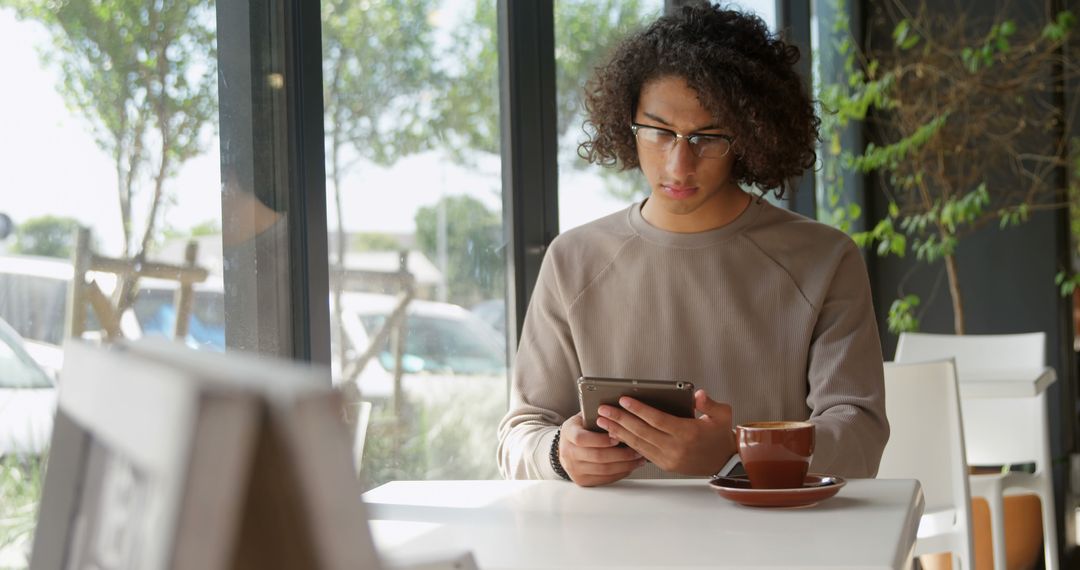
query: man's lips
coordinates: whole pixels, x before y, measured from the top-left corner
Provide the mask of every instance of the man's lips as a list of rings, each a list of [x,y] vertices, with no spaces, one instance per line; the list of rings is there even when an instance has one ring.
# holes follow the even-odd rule
[[[694,195],[698,189],[696,186],[691,186],[671,185],[665,184],[660,186],[665,195],[671,198],[679,200],[687,198]]]

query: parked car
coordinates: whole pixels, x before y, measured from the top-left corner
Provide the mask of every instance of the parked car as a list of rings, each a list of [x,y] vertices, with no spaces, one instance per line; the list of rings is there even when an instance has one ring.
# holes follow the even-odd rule
[[[505,336],[506,328],[506,304],[504,299],[489,299],[472,306],[470,310],[482,320],[503,336]]]
[[[26,340],[56,347],[63,342],[68,290],[73,273],[70,260],[19,255],[0,255],[0,316]],[[157,336],[171,337],[176,319],[174,299],[178,282],[169,280],[142,277],[131,311],[121,317],[121,328],[126,337]],[[193,284],[194,294],[187,335],[185,341],[189,347],[225,351],[224,296],[223,282],[220,276],[211,275],[205,282]],[[116,282],[116,275],[106,272],[92,272],[93,277],[106,295],[111,294]],[[89,309],[84,328],[90,335],[101,334],[96,314]],[[39,353],[30,351],[36,358]]]
[[[405,391],[414,394],[436,390],[435,385],[472,380],[504,380],[507,368],[505,342],[491,327],[465,308],[453,304],[413,299],[407,309],[405,342],[402,361],[402,384]],[[398,301],[396,296],[368,293],[346,292],[342,298],[342,324],[346,338],[346,362],[351,361],[362,354],[392,313]],[[361,392],[365,398],[385,398],[393,394],[394,357],[387,339],[360,373],[358,380]],[[335,381],[340,381],[342,366],[338,361],[340,350],[336,348],[333,352]]]
[[[41,455],[49,445],[57,399],[57,393],[53,379],[47,371],[37,364],[24,347],[24,341],[6,322],[0,319],[0,455]]]

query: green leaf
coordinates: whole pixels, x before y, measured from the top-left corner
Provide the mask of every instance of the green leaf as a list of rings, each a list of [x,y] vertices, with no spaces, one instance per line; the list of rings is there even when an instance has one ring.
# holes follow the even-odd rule
[[[906,253],[906,237],[902,234],[895,234],[891,241],[892,245],[892,253],[900,257],[904,257]]]
[[[892,39],[894,44],[899,45],[907,39],[907,33],[910,28],[911,23],[907,21],[907,18],[903,18],[892,30]]]
[[[1070,34],[1072,29],[1075,25],[1076,18],[1071,11],[1065,10],[1058,14],[1053,22],[1045,26],[1042,33],[1042,37],[1047,40],[1054,42],[1059,42],[1063,40]]]
[[[920,298],[915,295],[909,295],[894,300],[889,309],[887,319],[889,331],[897,335],[903,332],[910,332],[918,330],[919,325],[919,321],[914,313],[915,309],[920,303]]]

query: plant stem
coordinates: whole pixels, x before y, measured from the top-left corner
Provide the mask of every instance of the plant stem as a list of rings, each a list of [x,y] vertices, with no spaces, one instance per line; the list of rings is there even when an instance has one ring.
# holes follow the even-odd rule
[[[959,285],[959,279],[958,268],[955,254],[945,254],[944,259],[948,277],[954,317],[954,334],[961,335],[965,334],[965,328],[963,308],[963,301]]]

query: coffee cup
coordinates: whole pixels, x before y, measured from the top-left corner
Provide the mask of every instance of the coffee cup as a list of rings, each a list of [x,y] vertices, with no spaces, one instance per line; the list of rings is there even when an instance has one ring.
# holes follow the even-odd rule
[[[785,489],[802,487],[807,473],[814,449],[815,433],[813,424],[801,421],[767,421],[741,424],[736,427],[736,436],[738,452],[753,489]]]

